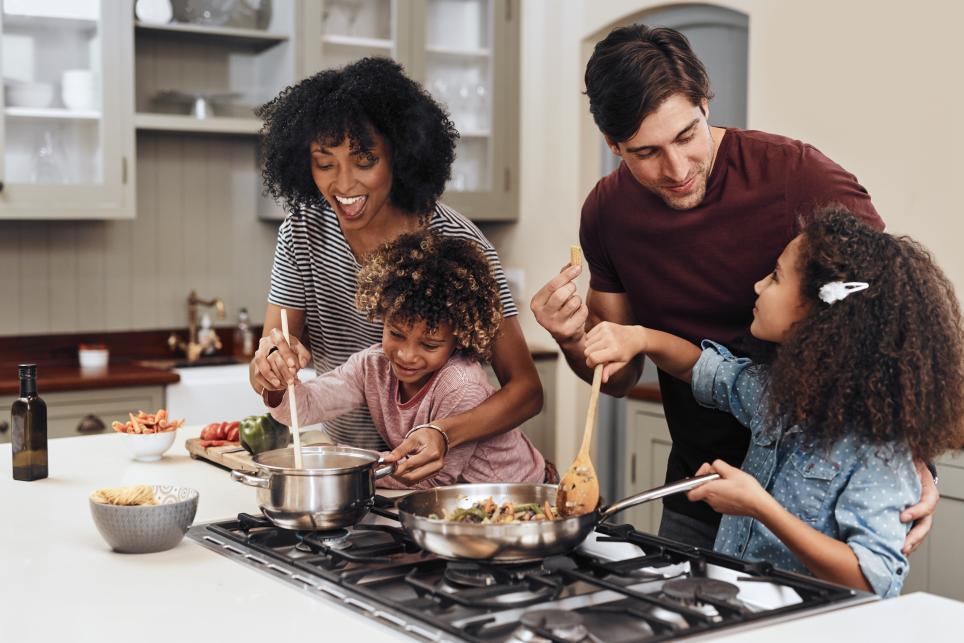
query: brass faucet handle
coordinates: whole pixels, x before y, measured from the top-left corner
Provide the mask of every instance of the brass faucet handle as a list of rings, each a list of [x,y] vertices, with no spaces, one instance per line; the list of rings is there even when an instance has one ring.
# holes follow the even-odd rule
[[[190,343],[187,347],[186,352],[186,356],[189,362],[194,362],[200,359],[202,353],[203,347],[201,344],[195,343]]]

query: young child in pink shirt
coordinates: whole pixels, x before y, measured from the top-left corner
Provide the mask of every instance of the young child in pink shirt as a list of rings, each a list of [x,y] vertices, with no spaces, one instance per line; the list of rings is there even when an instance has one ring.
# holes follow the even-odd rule
[[[499,293],[486,259],[470,240],[422,232],[401,236],[370,254],[358,277],[357,306],[372,319],[384,322],[382,342],[352,355],[344,364],[305,383],[296,383],[299,421],[303,424],[319,423],[367,404],[377,431],[392,449],[417,428],[440,430],[431,422],[475,408],[495,391],[479,362],[487,358],[502,321]],[[493,437],[459,445],[446,452],[442,470],[415,485],[415,489],[466,482],[543,482],[547,477],[546,462],[519,428]],[[272,416],[287,425],[291,421],[286,393],[271,409]],[[402,482],[389,477],[379,480],[379,487],[408,488]]]

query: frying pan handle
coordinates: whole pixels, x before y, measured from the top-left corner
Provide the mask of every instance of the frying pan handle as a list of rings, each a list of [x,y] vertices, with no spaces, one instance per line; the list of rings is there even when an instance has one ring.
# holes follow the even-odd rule
[[[686,479],[648,490],[622,500],[618,501],[607,507],[600,512],[600,522],[605,521],[614,514],[625,509],[666,496],[688,491],[704,483],[721,478],[719,474],[715,473]]]

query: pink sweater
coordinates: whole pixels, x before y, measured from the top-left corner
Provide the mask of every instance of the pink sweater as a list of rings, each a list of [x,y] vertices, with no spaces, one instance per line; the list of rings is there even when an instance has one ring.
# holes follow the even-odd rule
[[[495,391],[478,362],[454,355],[423,387],[419,392],[405,403],[399,401],[398,383],[380,343],[350,356],[344,364],[306,383],[296,383],[299,421],[304,425],[321,422],[367,404],[376,429],[391,448],[397,447],[409,430],[418,425],[465,412],[478,406]],[[546,466],[543,457],[520,430],[517,428],[499,435],[453,447],[445,457],[443,469],[433,476],[416,484],[415,489],[466,482],[517,482],[542,483]],[[271,413],[280,422],[291,424],[287,392],[283,400]],[[378,481],[379,487],[410,488],[390,477]]]

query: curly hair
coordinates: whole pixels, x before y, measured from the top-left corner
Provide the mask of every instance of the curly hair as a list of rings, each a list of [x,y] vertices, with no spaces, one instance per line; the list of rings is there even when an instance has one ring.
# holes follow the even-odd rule
[[[769,370],[769,413],[789,425],[804,424],[817,445],[829,447],[844,430],[871,444],[905,443],[915,458],[930,460],[946,450],[964,447],[964,352],[960,309],[952,285],[924,247],[908,237],[891,235],[866,226],[840,206],[830,206],[803,224],[799,263],[802,297],[811,306],[809,315],[792,327],[785,341],[777,349]],[[863,281],[870,287],[829,305],[819,299],[819,287],[834,281]]]
[[[435,332],[443,322],[449,325],[455,335],[458,351],[469,357],[484,360],[490,356],[492,344],[499,333],[503,316],[499,291],[488,262],[476,245],[470,240],[443,236],[430,232],[423,231],[399,236],[392,242],[383,245],[368,256],[359,274],[356,301],[358,308],[368,314],[370,321],[391,319],[404,323],[425,322],[430,332]]]
[[[311,174],[310,146],[314,141],[326,146],[337,146],[347,137],[354,153],[371,151],[375,132],[385,138],[391,153],[392,185],[389,197],[393,204],[405,211],[422,215],[432,210],[449,177],[459,135],[446,112],[421,86],[404,75],[402,67],[393,61],[381,58],[365,58],[341,68],[325,70],[285,89],[255,112],[265,121],[260,131],[264,190],[291,210],[318,203],[320,194]]]

